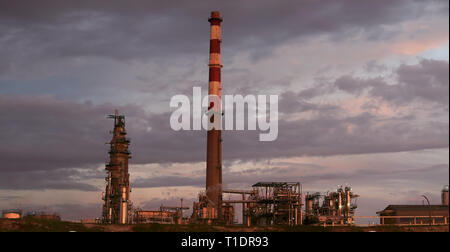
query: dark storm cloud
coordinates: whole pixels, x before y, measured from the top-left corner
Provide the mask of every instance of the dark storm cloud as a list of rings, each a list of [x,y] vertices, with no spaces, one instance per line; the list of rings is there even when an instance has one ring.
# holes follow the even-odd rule
[[[0,189],[10,190],[15,190],[19,189],[24,190],[32,190],[55,189],[69,190],[90,191],[100,191],[100,189],[90,184],[81,182],[83,179],[76,176],[77,172],[70,169],[58,169],[60,170],[44,171],[8,172],[0,171]],[[93,177],[83,176],[84,179]]]
[[[133,163],[161,163],[202,161],[205,157],[204,144],[206,133],[202,131],[172,131],[169,123],[170,113],[148,114],[138,107],[133,105],[121,106],[83,104],[57,100],[51,97],[9,96],[2,95],[0,101],[0,115],[7,123],[0,124],[0,140],[9,144],[0,146],[0,158],[3,163],[2,170],[14,171],[21,170],[49,170],[63,168],[77,168],[106,161],[107,148],[104,144],[110,137],[107,133],[113,125],[104,117],[116,107],[127,116],[127,128],[132,141]],[[280,113],[286,115],[297,112],[312,111],[317,116],[306,119],[288,119],[283,117],[279,121],[279,136],[275,142],[258,142],[259,131],[224,131],[224,159],[256,160],[275,157],[331,155],[394,152],[448,147],[448,123],[432,119],[422,120],[414,114],[381,118],[377,115],[366,112],[351,116],[343,116],[342,108],[332,105],[316,104],[302,97],[302,93],[285,92],[280,99]],[[385,82],[378,78],[363,81],[348,77],[338,79],[335,83],[337,87],[351,93],[361,93],[361,87],[371,87],[370,94],[390,99],[391,93],[381,94],[381,87],[391,89],[403,102],[412,102],[419,98],[430,103],[439,103],[448,105],[448,61],[421,61],[418,65],[404,65],[397,68],[398,84],[385,87]]]
[[[396,70],[398,85],[389,85],[385,83],[379,83],[379,85],[369,85],[373,88],[370,92],[371,95],[384,98],[389,101],[404,103],[411,102],[412,100],[419,99],[431,102],[435,102],[448,107],[449,101],[449,65],[448,61],[428,60],[422,60],[418,65],[402,65]]]
[[[76,101],[90,99],[96,104],[114,100],[118,95],[123,102],[124,97],[137,96],[143,92],[164,95],[177,93],[202,81],[207,69],[198,62],[207,61],[209,28],[206,19],[212,9],[219,9],[224,17],[223,30],[224,47],[223,58],[225,67],[235,53],[249,52],[254,55],[267,55],[274,48],[294,38],[306,38],[322,34],[330,35],[335,39],[346,39],[354,32],[364,41],[364,34],[376,32],[379,36],[387,30],[374,28],[392,24],[394,28],[400,22],[426,16],[447,15],[442,10],[448,9],[448,2],[372,1],[304,1],[300,2],[284,1],[241,1],[237,2],[223,1],[178,2],[156,1],[58,1],[45,0],[41,1],[0,1],[0,92],[8,94],[51,94],[58,98]],[[239,74],[228,68],[223,80],[228,82],[226,91],[253,92],[262,88],[278,86],[287,87],[292,83],[293,77],[284,75],[273,80],[263,74],[247,72],[243,68]],[[306,98],[313,96],[317,89],[303,90],[299,96]],[[154,63],[139,70],[143,63]],[[180,67],[180,61],[190,62]],[[311,106],[304,102],[301,106]]]
[[[248,159],[254,159],[275,157],[302,156],[306,155],[321,156],[351,154],[393,152],[434,148],[443,148],[448,147],[448,123],[429,122],[423,127],[414,127],[414,118],[393,118],[383,121],[368,112],[360,115],[346,118],[339,118],[328,116],[321,117],[311,120],[279,121],[279,136],[275,142],[257,142],[257,132],[225,132],[224,152],[224,158],[235,158],[244,157]]]
[[[103,144],[111,137],[106,133],[113,128],[110,121],[104,117],[112,111],[113,105],[95,105],[58,101],[48,97],[18,97],[10,98],[2,96],[0,100],[0,117],[6,120],[0,126],[0,140],[9,144],[0,146],[0,159],[3,163],[0,174],[0,189],[75,189],[89,191],[99,190],[83,181],[89,178],[101,178],[103,174],[92,167],[107,161],[107,146]],[[322,115],[314,119],[289,121],[281,120],[279,124],[279,138],[273,142],[258,142],[258,131],[225,131],[223,146],[224,160],[260,160],[281,157],[304,156],[327,156],[331,155],[393,152],[448,147],[448,123],[429,121],[422,126],[416,125],[414,116],[400,117],[381,120],[372,114],[366,113],[356,116],[340,118],[332,115],[326,108]],[[136,107],[131,106],[117,108],[127,116],[127,130],[131,139],[132,164],[157,163],[192,162],[204,161],[206,131],[174,131],[170,129],[169,121],[170,113],[148,115]],[[137,179],[133,184],[137,187],[204,184],[203,178],[197,177],[179,179],[167,176],[155,178],[151,181]],[[231,181],[244,183],[247,179],[236,175]],[[348,124],[354,125],[352,131],[348,131]],[[279,178],[270,173],[267,178]],[[89,170],[89,174],[79,172]]]
[[[220,10],[226,21],[223,26],[224,38],[227,42],[226,52],[231,53],[243,48],[251,49],[256,59],[267,53],[276,45],[292,38],[301,37],[324,33],[331,33],[335,39],[343,39],[356,32],[364,32],[367,39],[373,40],[381,36],[385,41],[389,36],[383,37],[384,31],[381,26],[413,19],[426,15],[443,15],[448,8],[447,1],[357,1],[326,1],[308,0],[300,2],[262,0],[264,1],[183,1],[179,2],[155,1],[86,0],[67,1],[43,0],[41,1],[1,1],[0,6],[2,61],[0,66],[4,69],[14,67],[17,61],[28,59],[29,63],[49,57],[99,56],[123,60],[136,59],[150,59],[150,57],[170,57],[175,54],[203,53],[207,45],[208,27],[206,20],[211,10]],[[429,8],[430,4],[436,8]]]
[[[279,157],[304,156],[320,156],[407,151],[434,148],[443,148],[448,147],[448,124],[431,120],[422,125],[417,122],[415,116],[395,117],[382,120],[376,116],[366,112],[356,116],[340,118],[325,108],[324,112],[316,111],[320,116],[312,119],[284,120],[279,120],[279,132],[278,139],[273,142],[258,142],[259,131],[223,131],[223,156],[225,160],[256,160]],[[157,115],[153,115],[149,120],[152,130],[146,133],[134,131],[135,136],[131,135],[135,140],[133,144],[133,162],[143,163],[190,162],[203,161],[205,157],[205,143],[206,131],[172,131],[168,124],[170,113]],[[284,111],[281,106],[280,110]]]
[[[298,100],[303,99],[307,100],[318,96],[328,95],[339,90],[358,96],[363,94],[367,91],[368,97],[377,97],[395,104],[408,104],[415,101],[419,101],[439,104],[448,107],[449,99],[449,62],[444,60],[423,59],[418,64],[408,65],[402,64],[392,72],[395,77],[393,83],[385,77],[366,78],[366,79],[345,75],[338,78],[330,85],[318,85],[308,89],[304,90],[297,94]]]
[[[225,187],[229,187],[235,185],[240,184],[248,186],[260,181],[300,181],[307,184],[313,184],[320,181],[332,181],[335,183],[341,183],[352,182],[352,185],[357,185],[361,186],[365,183],[376,181],[379,185],[383,184],[390,185],[399,181],[409,181],[420,180],[425,183],[435,183],[437,177],[444,177],[448,174],[449,164],[439,164],[418,169],[396,168],[375,165],[372,167],[349,172],[341,171],[329,171],[321,174],[321,170],[326,170],[326,167],[316,167],[313,174],[303,172],[304,164],[294,164],[290,166],[281,168],[249,169],[237,172],[225,171],[223,175]],[[186,175],[180,176],[159,176],[133,181],[133,187],[140,188],[164,187],[173,186],[187,186],[204,187],[204,174],[198,176],[186,177]],[[449,181],[444,179],[444,183]]]
[[[0,139],[7,144],[0,148],[0,159],[5,163],[1,170],[49,170],[64,167],[75,167],[105,161],[105,154],[100,150],[107,150],[104,144],[108,139],[108,133],[111,123],[105,116],[114,112],[114,107],[108,104],[95,106],[89,103],[81,104],[56,100],[49,96],[34,97],[30,96],[21,96],[11,97],[4,95],[0,95],[0,117],[2,118]],[[132,115],[140,109],[130,106],[129,108],[121,107],[128,114]]]

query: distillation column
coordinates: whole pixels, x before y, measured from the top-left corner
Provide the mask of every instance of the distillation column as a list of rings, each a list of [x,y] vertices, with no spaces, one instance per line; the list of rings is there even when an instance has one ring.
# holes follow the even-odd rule
[[[103,223],[120,224],[125,224],[130,222],[129,217],[131,212],[130,189],[128,167],[128,161],[131,157],[129,151],[128,152],[129,141],[126,137],[125,124],[125,118],[123,115],[119,115],[117,109],[114,115],[109,115],[109,118],[114,119],[114,127],[112,140],[110,142],[110,160],[106,167],[107,173],[106,182],[106,189],[103,198],[104,202],[103,209]]]
[[[210,44],[209,67],[209,90],[208,94],[210,95],[208,112],[210,116],[209,124],[218,126],[217,121],[221,125],[222,112],[221,105],[218,99],[221,95],[221,68],[222,66],[220,62],[220,26],[222,19],[218,11],[213,11],[208,21],[210,22]],[[207,162],[206,185],[206,194],[209,201],[212,205],[214,215],[221,215],[221,210],[222,192],[221,188],[222,184],[222,165],[221,130],[214,128],[207,131]]]

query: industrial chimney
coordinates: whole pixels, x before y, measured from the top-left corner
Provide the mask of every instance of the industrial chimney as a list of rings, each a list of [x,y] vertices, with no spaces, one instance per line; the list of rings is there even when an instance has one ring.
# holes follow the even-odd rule
[[[441,196],[442,200],[442,205],[449,206],[449,186],[447,185],[443,188]]]
[[[221,130],[215,128],[207,131],[207,161],[206,184],[206,194],[208,199],[212,206],[219,215],[221,211],[222,191],[221,187],[222,183],[222,165]],[[221,104],[214,103],[211,99],[211,95],[220,98],[221,94],[221,75],[220,48],[221,39],[220,38],[220,26],[222,19],[218,11],[213,11],[208,21],[210,22],[210,43],[209,66],[209,90],[210,100],[209,113],[213,113],[209,122],[211,124],[214,120],[221,121],[222,113]]]

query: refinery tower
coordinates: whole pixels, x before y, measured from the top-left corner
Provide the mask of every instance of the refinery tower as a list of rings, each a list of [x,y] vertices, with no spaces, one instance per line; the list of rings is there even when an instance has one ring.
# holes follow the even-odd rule
[[[131,157],[128,148],[130,141],[126,138],[125,123],[125,115],[119,115],[117,109],[114,115],[109,115],[108,117],[114,120],[114,126],[112,140],[109,142],[110,146],[110,152],[109,150],[110,159],[105,168],[107,170],[106,185],[106,189],[102,197],[104,201],[103,210],[103,223],[120,224],[130,223],[131,219],[131,212],[130,189],[128,167],[128,161]]]

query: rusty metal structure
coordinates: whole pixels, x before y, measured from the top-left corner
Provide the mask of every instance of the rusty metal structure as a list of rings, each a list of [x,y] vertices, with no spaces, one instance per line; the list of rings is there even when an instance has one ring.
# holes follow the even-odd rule
[[[103,210],[103,222],[113,224],[126,224],[131,222],[131,212],[130,210],[132,206],[130,199],[130,190],[128,166],[128,162],[131,157],[128,147],[131,141],[126,137],[125,122],[125,115],[119,115],[117,110],[115,110],[115,114],[107,117],[114,120],[114,128],[112,132],[112,140],[109,142],[110,146],[110,152],[109,150],[110,159],[105,168],[107,172],[106,183],[106,189],[102,196],[104,201]]]
[[[178,206],[167,206],[161,205],[159,211],[147,211],[139,209],[134,212],[133,222],[137,224],[148,223],[171,224],[187,224],[188,220],[183,217],[183,210],[188,210],[188,207]]]
[[[229,202],[225,202],[221,199],[221,207],[219,208],[221,212],[220,217],[217,208],[211,207],[211,203],[205,192],[200,192],[198,196],[198,202],[193,202],[193,212],[190,219],[190,223],[213,224],[219,224],[230,225],[234,223],[234,206]]]
[[[302,205],[302,185],[298,182],[258,182],[252,186],[253,190],[242,190],[224,189],[222,193],[233,194],[238,194],[242,195],[242,200],[223,200],[223,204],[242,204],[242,223],[247,226],[289,225],[301,225],[303,221]]]
[[[199,223],[212,224],[215,219],[216,221],[218,216],[216,208],[212,207],[210,201],[207,196],[205,192],[200,192],[198,196],[198,202],[194,202],[193,205],[193,212],[190,221],[192,223]]]
[[[251,225],[298,225],[302,224],[303,217],[302,216],[302,188],[300,182],[258,182],[252,186],[253,188],[254,194],[250,195],[250,199],[254,200],[256,203],[249,204],[246,210],[247,223],[251,223]]]
[[[191,223],[212,224],[219,224],[230,225],[234,223],[234,217],[235,213],[233,204],[230,202],[225,202],[221,199],[221,207],[217,208],[211,206],[211,203],[205,192],[200,192],[198,196],[198,202],[193,202],[193,212],[190,221]],[[218,208],[222,212],[219,215]]]
[[[249,212],[251,202],[252,203],[254,203],[254,200],[250,199],[251,196],[257,194],[257,191],[251,190],[244,190],[228,189],[224,189],[221,191],[225,194],[231,194],[229,195],[237,194],[242,196],[242,200],[228,200],[224,201],[224,202],[229,205],[242,203],[242,224],[247,226],[251,226],[251,218]]]
[[[339,185],[335,192],[330,192],[323,194],[318,192],[311,194],[307,194],[305,198],[305,222],[308,223],[333,224],[354,224],[354,219],[355,211],[357,207],[356,199],[360,196],[352,192],[352,188],[348,186],[343,187]]]

